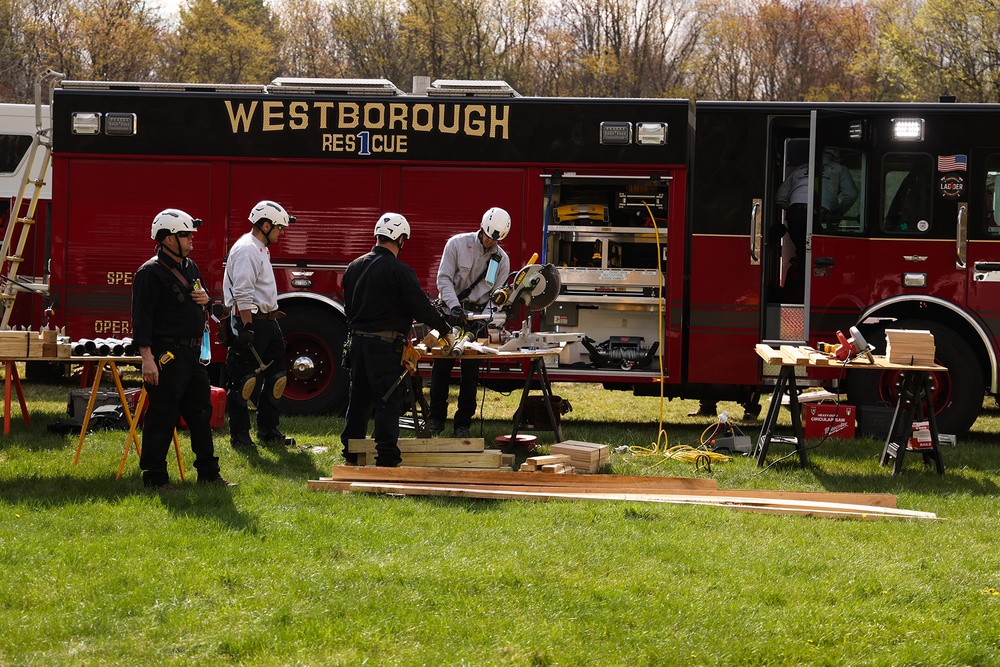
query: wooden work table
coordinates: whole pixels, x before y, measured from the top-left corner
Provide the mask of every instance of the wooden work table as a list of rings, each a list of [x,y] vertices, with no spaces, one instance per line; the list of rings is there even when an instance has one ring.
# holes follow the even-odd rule
[[[936,364],[902,364],[890,362],[886,357],[856,358],[846,362],[808,347],[785,345],[775,349],[765,344],[758,344],[754,350],[766,363],[781,366],[755,451],[758,467],[764,464],[769,446],[773,442],[793,445],[798,453],[801,467],[807,466],[805,441],[795,381],[795,368],[802,366],[809,368],[834,367],[855,370],[889,371],[898,372],[900,376],[898,397],[880,461],[883,466],[894,460],[893,475],[900,472],[905,452],[912,451],[922,454],[925,463],[934,463],[939,474],[945,473],[940,450],[940,440],[932,402],[931,372],[947,372],[947,368]],[[914,420],[928,420],[931,439],[930,448],[919,450],[907,449]],[[787,394],[794,436],[778,436],[774,432],[782,401]]]

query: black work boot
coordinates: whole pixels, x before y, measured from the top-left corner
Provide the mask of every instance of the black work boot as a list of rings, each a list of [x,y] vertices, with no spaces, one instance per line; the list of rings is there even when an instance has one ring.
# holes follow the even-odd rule
[[[275,428],[258,432],[258,439],[266,445],[271,446],[281,446],[290,447],[295,446],[295,439],[287,436]]]
[[[234,449],[246,451],[255,449],[256,445],[248,434],[231,434],[230,441],[231,445]]]

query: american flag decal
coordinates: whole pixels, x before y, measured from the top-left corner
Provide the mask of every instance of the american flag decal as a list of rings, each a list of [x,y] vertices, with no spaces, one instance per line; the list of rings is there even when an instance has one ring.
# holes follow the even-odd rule
[[[967,156],[961,153],[960,155],[938,156],[938,171],[942,172],[963,171],[967,171]]]

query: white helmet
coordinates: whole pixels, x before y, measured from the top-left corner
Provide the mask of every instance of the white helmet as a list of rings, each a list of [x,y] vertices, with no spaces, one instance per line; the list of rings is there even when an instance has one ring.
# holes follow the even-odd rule
[[[408,222],[405,217],[397,213],[384,213],[375,225],[374,232],[374,236],[384,236],[397,242],[403,235],[408,239],[410,235],[410,227]]]
[[[504,239],[510,231],[511,225],[511,217],[504,209],[497,207],[493,207],[486,211],[482,217],[481,228],[486,235],[496,241],[500,241]]]
[[[248,217],[249,220],[253,225],[258,226],[265,220],[269,221],[275,226],[284,228],[295,222],[296,218],[293,216],[289,216],[285,209],[276,202],[268,200],[264,200],[257,203],[252,209]]]
[[[162,238],[157,238],[163,230],[167,232],[164,236],[183,231],[195,232],[202,224],[202,220],[193,218],[185,212],[178,209],[168,208],[157,214],[154,218],[151,229],[151,239],[161,242]]]

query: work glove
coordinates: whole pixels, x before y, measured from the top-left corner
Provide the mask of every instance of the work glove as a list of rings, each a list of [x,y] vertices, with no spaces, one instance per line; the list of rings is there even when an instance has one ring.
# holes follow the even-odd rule
[[[239,328],[239,332],[237,338],[237,344],[245,348],[253,346],[254,336],[253,323],[243,323]]]
[[[404,348],[402,354],[401,363],[404,367],[411,375],[415,374],[420,357],[420,353],[413,345],[408,344]]]
[[[460,306],[451,307],[449,314],[449,323],[455,326],[461,326],[464,322],[466,315],[464,309]]]

